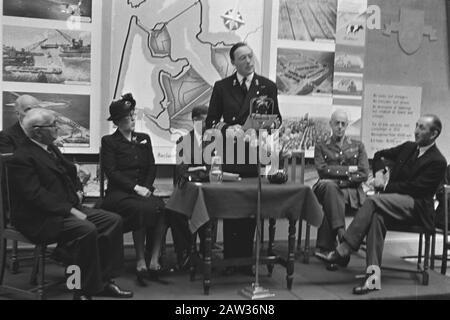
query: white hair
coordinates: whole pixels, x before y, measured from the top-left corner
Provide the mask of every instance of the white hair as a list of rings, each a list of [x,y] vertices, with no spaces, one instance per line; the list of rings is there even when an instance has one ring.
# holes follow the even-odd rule
[[[34,131],[35,126],[39,126],[46,125],[53,123],[55,117],[54,113],[48,110],[44,109],[36,108],[28,111],[23,120],[22,124],[26,135],[30,138],[34,138],[35,134],[35,129]]]

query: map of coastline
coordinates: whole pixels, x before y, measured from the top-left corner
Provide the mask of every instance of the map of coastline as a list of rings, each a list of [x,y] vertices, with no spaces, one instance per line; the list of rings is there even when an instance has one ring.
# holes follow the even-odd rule
[[[132,92],[137,101],[137,112],[138,116],[136,130],[150,133],[157,163],[175,163],[175,141],[183,134],[192,128],[191,113],[193,107],[197,105],[207,105],[215,82],[232,74],[234,70],[228,55],[231,45],[245,39],[255,48],[255,55],[259,61],[262,39],[262,16],[257,19],[253,16],[242,25],[225,20],[230,13],[239,12],[240,17],[246,17],[245,12],[252,12],[251,8],[258,0],[237,3],[234,9],[229,4],[208,0],[187,1],[179,0],[164,1],[160,0],[149,3],[145,1],[130,1],[126,3],[134,8],[128,18],[127,32],[122,40],[117,37],[117,42],[113,46],[113,60],[117,60],[117,56],[120,51],[117,72],[114,76],[116,80],[114,94],[114,98],[119,98],[122,93]],[[124,28],[125,17],[116,23],[116,28]],[[119,5],[115,9],[118,13],[126,9]]]

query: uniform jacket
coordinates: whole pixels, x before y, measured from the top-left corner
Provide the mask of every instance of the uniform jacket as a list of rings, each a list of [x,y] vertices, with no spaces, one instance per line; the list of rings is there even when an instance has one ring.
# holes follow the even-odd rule
[[[255,73],[250,87],[245,97],[240,85],[236,73],[231,76],[215,83],[210,102],[208,115],[206,121],[206,128],[215,128],[221,130],[223,135],[228,127],[237,124],[244,125],[250,113],[250,105],[253,98],[266,96],[274,101],[273,114],[277,114],[281,120],[278,104],[276,84],[264,77],[260,76]],[[257,176],[256,165],[233,165],[225,165],[223,171],[238,173],[244,176]],[[245,161],[248,164],[248,154]],[[224,161],[226,158],[225,151],[224,153]],[[247,145],[247,153],[248,151],[248,143]],[[226,145],[224,139],[224,146]]]
[[[357,198],[352,201],[361,205],[363,200],[365,199],[365,195],[361,185],[363,182],[367,181],[369,172],[369,164],[367,155],[363,143],[358,141],[353,140],[345,136],[341,147],[332,136],[316,145],[315,150],[315,165],[320,179],[335,180],[341,188],[353,188],[357,190]],[[357,166],[358,170],[353,173],[349,172],[349,166]]]

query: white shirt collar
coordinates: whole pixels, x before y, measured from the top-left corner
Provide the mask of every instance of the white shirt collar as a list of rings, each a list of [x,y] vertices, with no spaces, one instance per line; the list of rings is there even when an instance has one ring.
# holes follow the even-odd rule
[[[425,154],[429,149],[435,145],[435,142],[433,142],[433,143],[427,146],[419,147],[419,153],[418,158],[419,158]]]
[[[43,149],[47,152],[48,152],[48,146],[39,142],[35,140],[30,138],[30,140]]]
[[[249,89],[255,74],[254,72],[252,73],[246,77],[246,83],[247,89]],[[242,81],[244,77],[245,76],[243,76],[237,72],[237,77],[239,84],[240,86],[242,82]]]

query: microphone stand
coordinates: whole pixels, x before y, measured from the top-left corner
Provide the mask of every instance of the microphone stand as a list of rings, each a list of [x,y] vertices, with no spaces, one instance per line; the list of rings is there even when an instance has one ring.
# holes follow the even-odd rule
[[[255,282],[249,287],[244,288],[240,293],[245,297],[252,300],[268,298],[276,296],[268,290],[262,287],[259,282],[260,266],[261,235],[261,210],[262,190],[261,167],[261,163],[259,153],[259,145],[257,148],[257,169],[258,173],[257,192],[257,201],[256,224],[256,250],[255,273]],[[260,123],[258,126],[253,126],[254,128],[259,130],[261,127]],[[252,109],[250,112],[250,117],[252,117]],[[252,100],[251,107],[254,103]]]

